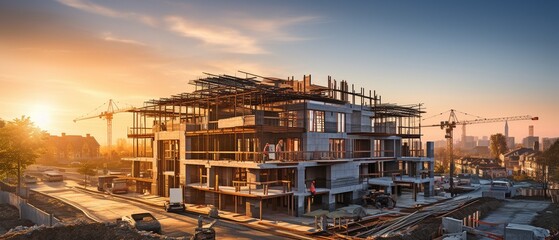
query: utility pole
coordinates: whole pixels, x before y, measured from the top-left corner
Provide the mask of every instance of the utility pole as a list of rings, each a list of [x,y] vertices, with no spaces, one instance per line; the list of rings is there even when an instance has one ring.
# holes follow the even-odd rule
[[[18,156],[18,160],[17,175],[17,186],[16,195],[20,196],[21,194],[21,160]]]

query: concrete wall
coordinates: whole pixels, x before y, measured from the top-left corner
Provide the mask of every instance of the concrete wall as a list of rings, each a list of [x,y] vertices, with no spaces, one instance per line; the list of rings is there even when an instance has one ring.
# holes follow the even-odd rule
[[[497,199],[504,200],[505,198],[505,192],[503,191],[483,191],[482,193],[482,197],[492,197]]]
[[[42,225],[51,226],[60,222],[60,221],[51,214],[49,214],[27,203],[25,199],[23,199],[12,193],[4,192],[0,192],[0,203],[6,203],[16,207],[20,210],[20,218],[29,220],[38,225]]]

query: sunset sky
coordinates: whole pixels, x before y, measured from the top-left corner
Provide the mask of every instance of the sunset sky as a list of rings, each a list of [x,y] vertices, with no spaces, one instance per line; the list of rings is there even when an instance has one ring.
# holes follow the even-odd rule
[[[203,72],[218,74],[240,75],[238,69],[266,76],[302,78],[303,74],[312,74],[314,83],[325,85],[328,75],[377,92],[385,102],[403,104],[423,103],[429,117],[454,108],[473,116],[459,115],[459,120],[472,119],[477,116],[490,118],[523,115],[539,116],[541,120],[509,122],[510,133],[519,143],[528,133],[528,125],[535,125],[535,134],[541,137],[559,137],[559,1],[365,1],[348,3],[343,1],[165,1],[30,0],[31,1],[0,1],[0,118],[10,120],[23,115],[29,116],[38,126],[54,135],[91,133],[102,145],[106,144],[106,120],[95,119],[73,122],[76,117],[100,113],[106,109],[102,104],[113,98],[120,107],[141,106],[144,101],[190,91],[189,80],[204,76]],[[130,113],[117,114],[113,123],[113,143],[119,138],[125,138],[127,129],[132,123]],[[469,125],[467,135],[486,136],[503,131],[504,123]],[[444,139],[444,132],[436,127],[425,131],[424,141]],[[425,120],[424,124],[434,124],[449,117],[445,114]]]

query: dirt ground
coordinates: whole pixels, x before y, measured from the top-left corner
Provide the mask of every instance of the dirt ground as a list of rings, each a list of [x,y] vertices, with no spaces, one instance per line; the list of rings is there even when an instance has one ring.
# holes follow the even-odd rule
[[[26,228],[22,227],[17,229],[4,235],[0,236],[0,239],[15,240],[72,240],[76,239],[93,240],[125,240],[132,239],[136,240],[145,239],[149,240],[162,239],[178,239],[145,232],[139,232],[123,222],[119,223],[99,223],[77,224],[51,227],[37,226]]]
[[[530,223],[533,225],[539,227],[545,228],[550,230],[552,236],[556,237],[552,239],[559,239],[559,204],[557,203],[553,203],[549,205],[549,207],[544,210],[540,212],[538,212],[538,216],[534,218],[534,220]]]
[[[179,239],[177,238],[171,238],[145,232],[140,232],[134,229],[128,224],[123,222],[117,223],[89,223],[78,220],[66,225],[61,224],[55,227],[37,226],[32,222],[28,220],[19,220],[19,209],[7,204],[0,204],[0,239],[21,240],[59,240],[89,239],[94,240],[145,239],[149,240],[162,239]]]
[[[0,204],[0,235],[4,234],[5,233],[9,230],[17,226],[32,226],[34,225],[31,221],[27,220],[23,220],[19,219],[19,212],[17,208],[7,204]]]
[[[95,222],[90,219],[80,210],[57,199],[48,196],[43,194],[32,192],[29,197],[28,202],[32,205],[49,213],[55,214],[53,215],[64,223],[81,222],[91,223]]]
[[[19,209],[7,204],[0,204],[0,239],[25,240],[29,239],[34,240],[47,240],[54,239],[69,240],[80,239],[103,240],[136,239],[177,239],[135,230],[128,224],[123,222],[117,223],[94,223],[84,215],[81,211],[58,200],[41,194],[33,193],[29,199],[29,203],[47,212],[52,213],[65,223],[53,227],[37,226],[32,222],[28,220],[19,220]]]

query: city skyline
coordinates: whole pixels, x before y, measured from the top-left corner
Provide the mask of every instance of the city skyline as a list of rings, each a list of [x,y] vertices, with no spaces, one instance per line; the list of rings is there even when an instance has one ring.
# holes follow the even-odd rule
[[[218,1],[209,3],[169,1],[124,1],[115,3],[110,1],[60,0],[56,1],[13,1],[0,3],[0,50],[4,54],[0,58],[1,118],[8,121],[26,114],[43,129],[54,135],[66,134],[95,136],[102,145],[106,144],[106,120],[92,119],[73,123],[74,118],[104,112],[102,104],[113,98],[121,107],[142,106],[144,101],[190,91],[189,80],[204,76],[203,72],[241,76],[240,70],[265,76],[301,79],[304,74],[312,74],[314,84],[325,85],[328,74],[338,80],[347,80],[358,88],[377,91],[385,103],[412,104],[422,103],[426,110],[424,125],[435,124],[448,118],[447,114],[436,115],[455,108],[471,116],[459,116],[459,120],[527,115],[538,116],[540,121],[509,121],[509,135],[516,138],[517,143],[528,134],[528,125],[535,125],[535,135],[541,138],[559,136],[559,130],[555,125],[559,120],[555,105],[559,100],[555,91],[559,89],[559,30],[555,29],[559,22],[559,3],[551,1],[528,3],[520,1],[498,2],[475,1],[456,3],[441,1],[418,2],[410,1],[397,2],[385,1],[348,4],[325,2],[276,2]],[[467,136],[504,133],[504,122],[486,124],[468,125]],[[113,145],[119,137],[124,139],[132,117],[126,113],[116,114],[113,123]],[[423,141],[444,139],[444,131],[434,127],[423,129]],[[454,131],[455,138],[461,136],[461,126]]]

